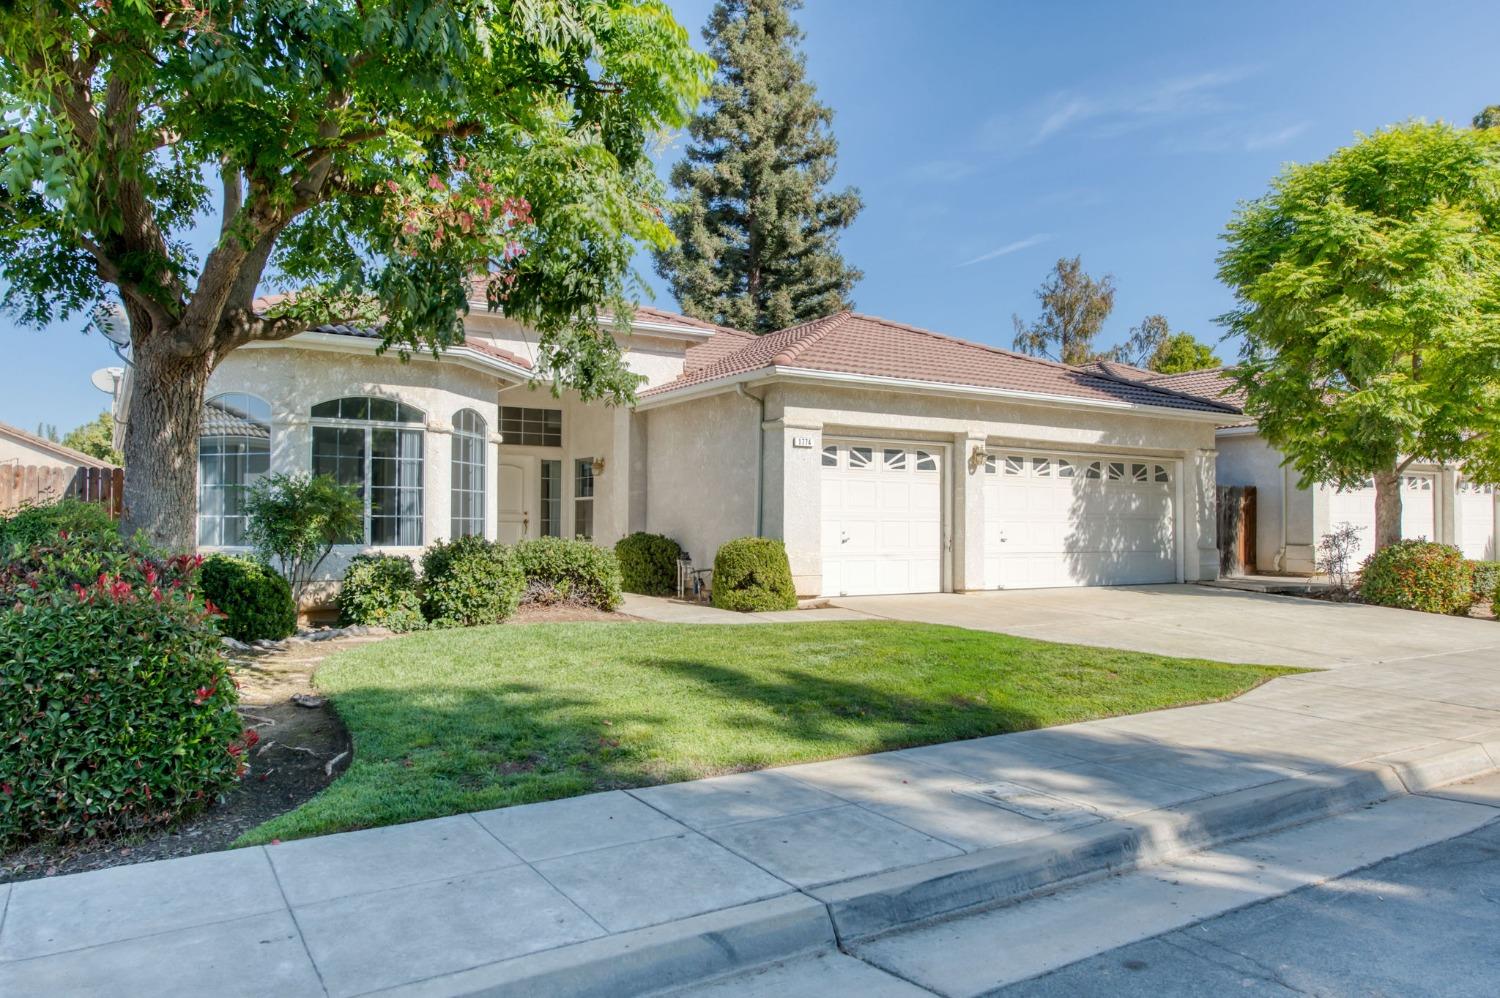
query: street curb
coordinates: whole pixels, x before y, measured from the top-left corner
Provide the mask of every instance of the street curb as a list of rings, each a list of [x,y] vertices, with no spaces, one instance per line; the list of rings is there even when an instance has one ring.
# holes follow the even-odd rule
[[[1476,742],[1446,742],[1347,766],[1321,771],[1039,838],[869,876],[517,958],[378,992],[412,998],[548,996],[552,998],[608,998],[670,991],[810,952],[830,949],[966,912],[995,907],[1243,838],[1264,835],[1497,770],[1497,758]]]
[[[540,995],[561,998],[616,998],[683,986],[812,951],[827,950],[837,944],[826,907],[812,898],[795,893],[628,932],[624,932],[381,991],[375,994],[416,998],[471,996],[475,998],[533,998]]]

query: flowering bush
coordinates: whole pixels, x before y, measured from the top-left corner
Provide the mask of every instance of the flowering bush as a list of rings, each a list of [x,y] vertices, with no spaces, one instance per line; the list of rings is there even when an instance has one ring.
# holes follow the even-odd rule
[[[415,569],[410,558],[396,555],[362,554],[352,559],[344,575],[337,599],[341,623],[385,627],[398,632],[416,630],[427,626],[422,611],[420,591]]]
[[[622,600],[621,569],[616,556],[609,550],[583,540],[543,537],[515,544],[514,554],[525,580],[524,602],[544,604],[573,602],[608,610],[616,608]]]
[[[1360,598],[1366,603],[1435,613],[1462,614],[1472,605],[1473,573],[1457,548],[1428,541],[1404,540],[1381,548],[1365,561],[1360,580]]]
[[[514,612],[521,598],[524,582],[517,560],[509,548],[476,536],[469,536],[434,544],[422,556],[423,608],[428,620],[439,626],[467,626],[502,622]]]
[[[1473,576],[1472,599],[1474,603],[1492,600],[1494,593],[1500,589],[1500,561],[1487,561],[1478,560],[1468,562]]]
[[[237,692],[222,655],[213,606],[196,593],[197,557],[157,558],[133,544],[61,539],[53,548],[38,547],[0,570],[0,823],[0,845],[40,838],[66,839],[112,835],[162,825],[214,800],[242,775],[256,734],[243,730],[236,710]]]

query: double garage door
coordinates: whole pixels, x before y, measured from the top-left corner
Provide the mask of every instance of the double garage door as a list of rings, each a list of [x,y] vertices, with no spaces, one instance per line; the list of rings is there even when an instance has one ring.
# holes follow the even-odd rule
[[[995,452],[985,457],[983,476],[985,585],[989,588],[1024,588],[1169,582],[1177,580],[1175,521],[1176,466],[1158,459]],[[940,445],[829,439],[822,452],[822,555],[824,595],[856,595],[935,592],[944,589],[945,464],[949,453]]]

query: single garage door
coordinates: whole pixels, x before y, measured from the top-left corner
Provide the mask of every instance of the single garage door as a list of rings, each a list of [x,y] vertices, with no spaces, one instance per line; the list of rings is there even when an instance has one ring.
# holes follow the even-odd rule
[[[1176,472],[1173,464],[1162,459],[1022,454],[1000,451],[987,456],[985,468],[985,573],[989,588],[1030,588],[1175,582],[1177,578],[1175,523]]]
[[[1495,486],[1459,479],[1457,498],[1460,546],[1466,558],[1477,560],[1497,560],[1497,556]]]
[[[922,446],[899,442],[850,441],[827,441],[822,453],[822,554],[824,595],[860,595],[934,592],[942,590],[942,478],[943,450],[936,445]]]
[[[1375,523],[1375,490],[1373,482],[1361,488],[1347,491],[1334,490],[1329,496],[1329,530],[1348,523],[1360,528],[1353,561],[1357,567],[1374,549]],[[1432,539],[1437,536],[1434,498],[1435,476],[1428,474],[1407,474],[1402,479],[1402,539]]]

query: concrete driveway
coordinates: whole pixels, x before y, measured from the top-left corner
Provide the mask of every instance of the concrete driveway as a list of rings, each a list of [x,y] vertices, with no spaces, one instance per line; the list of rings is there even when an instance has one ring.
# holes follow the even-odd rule
[[[957,626],[1046,640],[1224,661],[1325,668],[1465,652],[1489,653],[1500,668],[1500,622],[1190,585],[1167,585],[839,598],[833,604],[877,617]]]

